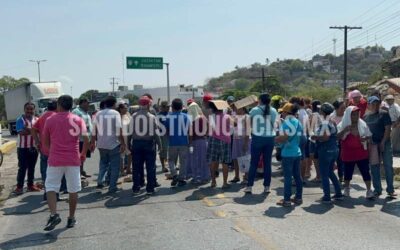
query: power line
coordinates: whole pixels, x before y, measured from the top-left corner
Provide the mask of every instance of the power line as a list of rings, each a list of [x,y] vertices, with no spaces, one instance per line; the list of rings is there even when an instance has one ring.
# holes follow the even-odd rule
[[[349,30],[358,29],[362,29],[362,27],[350,26],[344,25],[346,26],[331,26],[330,29],[333,29],[344,30],[344,74],[343,79],[344,89],[344,93],[346,93],[347,85],[347,34]]]
[[[119,78],[113,77],[109,78],[113,81],[110,83],[112,86],[112,94],[115,95],[115,85],[118,85],[119,83],[115,81]]]
[[[386,21],[394,17],[394,15],[397,19],[396,13],[397,15],[400,11],[395,12],[388,16],[386,10],[387,10],[400,3],[399,1],[392,2],[388,2],[389,6],[382,5],[387,2],[385,0],[370,8],[357,17],[352,20],[353,23],[356,20],[361,18],[361,22],[366,21],[366,23],[371,23],[369,29],[367,33],[367,41],[370,31],[377,28],[383,24],[387,23]],[[332,52],[332,43],[325,43],[318,47],[322,49],[316,49],[316,54],[324,54]],[[360,34],[351,35],[351,41],[355,41],[352,39],[362,37],[362,39],[358,39],[357,42],[361,40],[365,39],[365,33]],[[312,58],[315,54],[309,53],[303,56],[305,61],[309,58]],[[368,13],[371,13],[371,15],[375,15],[373,18],[369,17]],[[377,7],[385,7],[381,10]],[[380,13],[376,15],[374,14],[377,11]],[[338,42],[341,42],[341,39],[338,39]],[[343,48],[339,46],[336,49]],[[377,19],[378,17],[378,21],[374,21]],[[374,12],[370,11],[375,10]],[[380,17],[385,16],[382,18]]]

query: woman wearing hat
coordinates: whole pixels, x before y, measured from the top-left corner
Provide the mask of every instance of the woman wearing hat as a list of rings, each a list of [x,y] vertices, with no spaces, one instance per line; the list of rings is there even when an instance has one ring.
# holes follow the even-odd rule
[[[341,158],[344,164],[344,188],[344,196],[350,196],[350,181],[352,180],[355,164],[359,168],[367,189],[366,198],[373,198],[374,194],[371,190],[371,178],[369,165],[368,141],[372,134],[367,125],[360,117],[361,110],[355,106],[348,106],[346,109],[341,123],[337,126],[338,130],[338,137],[341,141]]]
[[[302,203],[303,182],[301,176],[300,164],[301,158],[300,140],[303,133],[303,128],[299,120],[294,116],[298,111],[298,106],[287,102],[280,111],[282,118],[285,119],[280,129],[280,135],[275,138],[275,141],[281,145],[282,164],[284,176],[284,199],[277,202],[277,205],[288,207],[291,206],[291,201],[298,205]],[[296,186],[296,193],[294,199],[291,200],[292,190],[292,178],[294,178]]]
[[[316,148],[319,158],[319,167],[322,184],[324,195],[321,200],[324,203],[331,203],[330,186],[329,179],[334,186],[335,190],[335,195],[331,198],[338,200],[343,199],[343,195],[341,191],[341,187],[338,179],[334,172],[334,165],[337,158],[338,153],[337,138],[337,130],[336,125],[333,120],[330,120],[329,117],[334,110],[334,108],[330,103],[325,103],[321,105],[320,112],[322,119],[321,123],[318,128],[314,136],[311,136],[312,140],[316,141]]]

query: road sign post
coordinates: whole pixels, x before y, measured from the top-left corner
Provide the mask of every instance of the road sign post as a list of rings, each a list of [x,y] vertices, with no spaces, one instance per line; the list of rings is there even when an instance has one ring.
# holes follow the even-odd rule
[[[127,57],[126,60],[127,69],[149,69],[162,70],[164,65],[168,66],[167,67],[167,100],[169,104],[170,100],[170,92],[169,71],[169,63],[164,63],[162,57]]]
[[[163,68],[163,58],[161,57],[127,57],[127,69],[151,69],[162,70]]]

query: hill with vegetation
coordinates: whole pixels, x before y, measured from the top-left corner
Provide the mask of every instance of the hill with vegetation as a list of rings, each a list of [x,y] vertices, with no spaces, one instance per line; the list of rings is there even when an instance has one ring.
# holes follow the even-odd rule
[[[316,55],[310,60],[306,61],[298,59],[277,59],[269,65],[264,65],[259,63],[255,63],[247,67],[242,67],[236,66],[234,70],[225,73],[218,77],[209,79],[205,85],[205,89],[212,92],[221,93],[222,96],[233,95],[239,98],[248,94],[261,92],[265,90],[271,93],[288,97],[294,95],[308,96],[325,101],[331,101],[342,95],[343,89],[343,55],[335,56],[331,54],[324,55]],[[372,83],[380,79],[385,75],[390,76],[390,72],[383,72],[383,65],[392,57],[394,49],[388,50],[379,46],[374,46],[363,48],[355,48],[348,51],[348,82],[367,82]],[[266,83],[262,85],[261,76],[263,67],[267,75]]]

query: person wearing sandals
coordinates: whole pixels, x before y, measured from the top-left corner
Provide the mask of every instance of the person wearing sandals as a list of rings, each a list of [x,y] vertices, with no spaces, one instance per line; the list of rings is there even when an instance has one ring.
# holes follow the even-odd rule
[[[295,115],[298,111],[298,106],[290,103],[287,103],[279,110],[284,121],[281,126],[279,134],[274,140],[281,145],[282,164],[284,176],[284,199],[277,202],[277,205],[288,207],[291,206],[291,201],[298,205],[302,204],[303,182],[301,176],[301,171],[300,167],[301,155],[300,142],[303,131],[303,127]],[[292,190],[292,178],[294,178],[296,186],[296,190],[295,197],[291,200]]]
[[[121,153],[121,157],[120,166],[121,176],[128,175],[132,174],[131,168],[132,162],[132,155],[130,149],[129,151],[128,132],[129,126],[130,124],[131,116],[128,111],[128,105],[125,103],[120,103],[117,108],[117,111],[121,114],[122,130],[124,138],[125,146],[125,151]]]
[[[380,162],[383,161],[387,186],[386,191],[389,197],[393,198],[398,195],[394,192],[393,178],[394,180],[393,159],[393,153],[390,135],[391,135],[391,128],[392,122],[389,113],[386,111],[381,109],[381,100],[375,96],[370,96],[368,99],[368,111],[364,117],[364,120],[367,124],[372,134],[372,142],[370,146],[370,164],[375,196],[379,196],[382,194],[381,173]]]
[[[329,120],[330,114],[334,111],[334,107],[330,103],[325,103],[321,105],[320,112],[322,120],[315,133],[315,134],[310,138],[316,142],[316,148],[319,158],[319,167],[322,184],[324,195],[321,199],[322,203],[332,203],[332,198],[336,200],[343,200],[343,195],[341,189],[340,183],[337,177],[334,172],[334,165],[337,158],[338,153],[337,138],[337,130],[336,125],[333,120]],[[329,181],[330,179],[335,189],[335,194],[331,199],[330,190],[330,185]]]
[[[251,147],[251,161],[249,170],[247,187],[244,189],[245,193],[252,193],[252,189],[254,182],[258,164],[261,156],[263,156],[264,174],[264,180],[263,184],[265,193],[270,193],[271,175],[271,167],[272,155],[275,144],[274,143],[274,138],[276,134],[275,126],[278,115],[277,111],[272,107],[270,105],[271,98],[269,94],[264,93],[259,96],[259,105],[250,111],[252,140]]]
[[[192,177],[192,182],[195,184],[204,184],[210,182],[210,171],[209,167],[207,163],[206,155],[207,151],[207,142],[206,138],[208,127],[208,122],[206,118],[203,114],[201,109],[197,103],[191,100],[190,104],[187,109],[191,122],[189,141],[190,146],[189,151],[187,162],[187,169],[191,169]]]
[[[355,166],[356,164],[359,169],[367,189],[366,196],[369,199],[373,198],[374,194],[371,189],[371,177],[369,167],[369,160],[368,143],[369,139],[372,135],[367,125],[360,117],[361,108],[354,106],[350,106],[346,108],[342,121],[337,125],[338,133],[337,137],[341,140],[341,158],[344,164],[344,195],[348,197],[350,196],[350,182],[352,178]]]
[[[234,122],[232,146],[232,158],[234,166],[235,176],[230,182],[232,183],[236,183],[240,182],[238,158],[248,155],[249,147],[249,137],[247,121],[248,121],[248,116],[245,107],[242,107],[238,109],[233,105],[235,113],[234,118],[233,116]]]
[[[209,138],[207,152],[207,160],[210,164],[212,182],[210,187],[215,188],[217,184],[216,181],[219,164],[222,164],[223,176],[223,183],[222,188],[229,188],[229,184],[227,183],[229,170],[228,165],[231,161],[231,134],[230,130],[232,121],[230,116],[223,113],[223,108],[216,104],[218,102],[224,102],[222,101],[209,101],[209,107],[213,113],[209,117]]]

